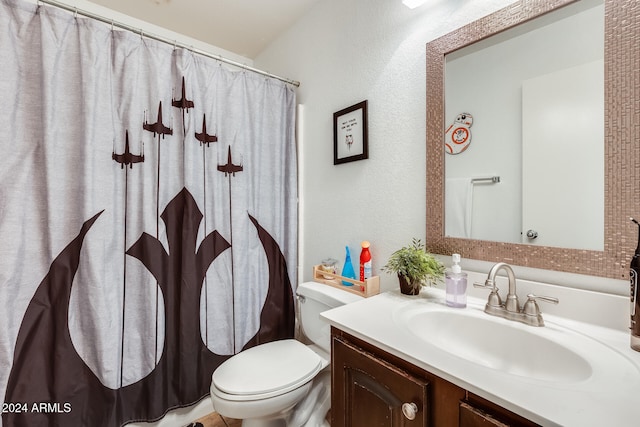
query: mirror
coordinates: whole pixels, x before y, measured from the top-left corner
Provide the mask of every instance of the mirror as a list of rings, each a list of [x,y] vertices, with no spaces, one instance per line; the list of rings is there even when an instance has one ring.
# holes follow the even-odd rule
[[[445,110],[445,98],[448,106],[452,101],[445,97],[445,91],[452,92],[448,80],[452,62],[491,44],[490,36],[512,40],[512,30],[519,34],[531,33],[530,27],[536,18],[551,19],[554,11],[560,12],[564,19],[578,10],[592,9],[592,0],[521,1],[446,35],[427,44],[427,245],[432,252],[442,254],[460,253],[464,257],[494,262],[504,261],[516,265],[622,279],[627,279],[629,261],[635,249],[635,230],[628,217],[637,216],[640,208],[637,131],[640,127],[637,99],[640,76],[634,63],[639,61],[640,53],[636,47],[640,39],[640,10],[632,0],[617,1],[605,0],[604,36],[602,42],[594,41],[604,49],[604,111],[604,146],[600,149],[604,158],[601,162],[603,179],[592,185],[574,184],[569,186],[573,194],[596,200],[600,191],[601,206],[584,208],[572,214],[581,220],[594,210],[597,224],[581,228],[581,234],[601,236],[595,244],[585,246],[580,243],[523,244],[519,233],[528,231],[524,223],[517,227],[516,237],[505,237],[495,228],[478,237],[454,237],[445,235],[445,171],[452,172],[451,178],[458,177],[450,161],[465,156],[473,162],[472,149],[482,152],[482,142],[493,138],[481,128],[489,122],[484,110],[466,111],[463,106],[452,104],[451,111]],[[460,113],[471,113],[474,121],[469,128],[472,140],[462,155],[445,155],[443,136],[446,129]],[[532,183],[530,178],[522,178],[520,160],[508,161],[517,165],[514,175],[501,178],[499,183],[481,183],[482,190],[500,192],[518,178],[522,182],[514,186],[517,191]],[[480,159],[475,166],[484,168],[465,172],[465,178],[490,178],[502,174],[495,167]],[[520,206],[525,195],[515,195],[515,203],[500,195],[490,206],[495,212],[510,204]],[[547,199],[544,211],[566,211]],[[576,154],[564,174],[572,172],[579,158]],[[537,102],[544,114],[549,94]],[[524,211],[512,217],[524,218]],[[586,150],[592,155],[598,148]],[[519,118],[523,109],[517,105]],[[518,131],[524,134],[522,126],[518,126]],[[585,40],[572,35],[573,40]],[[542,88],[551,85],[544,81]],[[512,141],[499,141],[504,145]],[[473,100],[473,93],[466,98]]]
[[[604,250],[604,7],[603,0],[582,0],[445,55],[445,106],[445,236],[582,249]],[[591,190],[587,193],[574,191],[580,184]]]

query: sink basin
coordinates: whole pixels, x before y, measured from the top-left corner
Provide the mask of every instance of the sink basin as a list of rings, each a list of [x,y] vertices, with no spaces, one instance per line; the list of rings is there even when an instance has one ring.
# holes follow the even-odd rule
[[[537,328],[489,315],[478,309],[451,309],[433,304],[419,304],[396,312],[394,317],[396,322],[409,331],[417,338],[448,353],[452,356],[507,374],[543,381],[562,382],[578,382],[590,378],[593,372],[592,364],[579,353],[590,351],[583,341],[592,341],[588,338],[572,331],[552,326]]]
[[[502,372],[540,380],[559,381],[557,380],[574,381],[585,380],[591,376],[592,370],[590,364],[580,355],[556,341],[540,335],[532,326],[508,323],[505,319],[494,318],[484,313],[480,317],[467,311],[439,310],[421,311],[413,312],[407,320],[408,329],[417,337],[427,340],[433,345],[455,356]]]

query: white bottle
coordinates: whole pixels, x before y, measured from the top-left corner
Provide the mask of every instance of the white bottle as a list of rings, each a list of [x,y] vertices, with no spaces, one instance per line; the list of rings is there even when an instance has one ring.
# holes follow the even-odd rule
[[[466,291],[467,285],[467,274],[462,272],[459,263],[461,258],[459,254],[453,254],[452,257],[453,264],[450,271],[445,272],[446,298],[446,304],[451,307],[462,308],[466,307],[467,303]]]

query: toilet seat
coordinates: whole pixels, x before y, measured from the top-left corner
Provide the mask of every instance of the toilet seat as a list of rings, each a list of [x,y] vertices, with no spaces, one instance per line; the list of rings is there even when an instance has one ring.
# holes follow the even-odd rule
[[[266,399],[286,393],[303,385],[315,377],[329,362],[300,342],[290,339],[262,344],[244,351],[227,360],[214,371],[212,378],[212,392],[224,399],[237,401]]]

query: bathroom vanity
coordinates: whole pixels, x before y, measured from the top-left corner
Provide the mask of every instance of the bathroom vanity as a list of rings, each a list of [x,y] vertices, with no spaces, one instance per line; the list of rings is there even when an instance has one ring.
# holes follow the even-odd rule
[[[447,308],[443,290],[432,288],[423,290],[420,296],[409,297],[393,291],[326,312],[321,315],[332,327],[332,426],[487,426],[593,426],[614,425],[618,427],[638,425],[636,409],[640,403],[640,354],[629,349],[629,335],[623,331],[544,313],[546,327],[536,327],[488,315],[484,311],[485,300],[470,296],[467,309]]]

